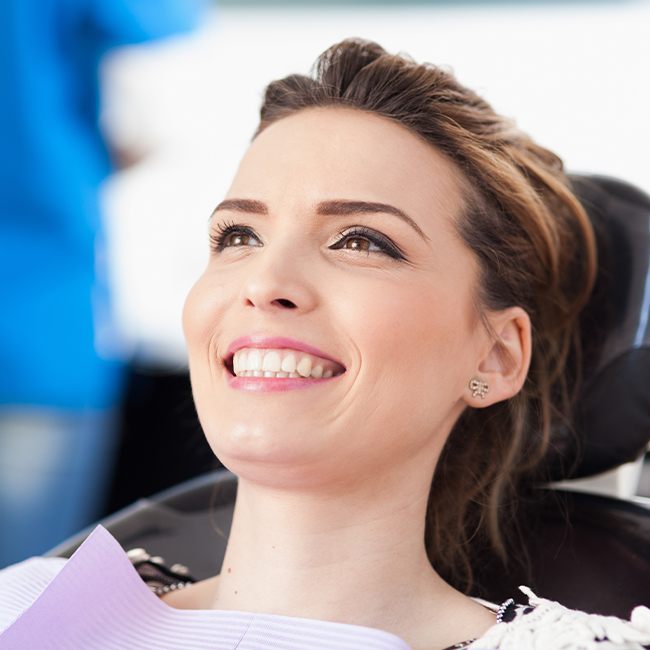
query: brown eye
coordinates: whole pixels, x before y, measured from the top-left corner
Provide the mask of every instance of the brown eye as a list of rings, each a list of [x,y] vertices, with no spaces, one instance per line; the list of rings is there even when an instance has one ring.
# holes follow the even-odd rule
[[[348,237],[345,243],[344,248],[352,250],[358,250],[367,252],[370,250],[370,246],[371,242],[364,238],[358,237]]]
[[[210,234],[210,240],[213,251],[220,252],[225,248],[239,248],[253,246],[260,246],[262,245],[259,239],[252,229],[244,225],[229,224],[227,225],[219,225],[216,233]]]
[[[243,246],[248,245],[250,239],[250,235],[246,234],[233,233],[227,237],[224,242],[224,246]]]
[[[336,250],[350,250],[360,252],[365,252],[368,256],[376,254],[385,255],[396,260],[406,260],[405,256],[397,246],[389,239],[385,236],[375,231],[363,226],[355,226],[351,231],[339,233],[340,239],[329,247]]]

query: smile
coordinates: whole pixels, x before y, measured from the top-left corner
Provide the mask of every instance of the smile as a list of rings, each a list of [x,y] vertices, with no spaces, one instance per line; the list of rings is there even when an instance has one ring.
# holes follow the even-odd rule
[[[225,360],[226,366],[235,377],[250,377],[274,379],[326,379],[342,374],[345,370],[341,365],[333,361],[319,357],[315,355],[291,349],[276,349],[242,348]]]

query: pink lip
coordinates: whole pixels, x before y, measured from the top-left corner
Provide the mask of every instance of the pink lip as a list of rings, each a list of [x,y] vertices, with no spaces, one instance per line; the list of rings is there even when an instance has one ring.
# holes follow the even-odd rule
[[[333,362],[345,368],[343,364],[326,353],[310,345],[292,338],[282,337],[267,337],[260,335],[252,335],[238,338],[231,342],[226,353],[226,358],[230,358],[238,350],[242,348],[271,348],[284,349],[288,348],[314,355]],[[288,383],[288,379],[281,379],[282,383]],[[251,378],[240,378],[243,379],[253,379]],[[315,380],[309,380],[310,382]]]
[[[334,380],[343,375],[338,375],[327,378],[314,379],[294,378],[274,378],[252,377],[239,377],[228,374],[227,379],[229,386],[234,389],[258,392],[281,392],[310,387]]]

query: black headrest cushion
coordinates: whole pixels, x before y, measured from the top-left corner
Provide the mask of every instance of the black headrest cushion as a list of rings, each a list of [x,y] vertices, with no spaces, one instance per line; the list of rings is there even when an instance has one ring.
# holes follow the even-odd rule
[[[640,455],[650,439],[650,197],[631,185],[607,177],[572,175],[571,180],[574,191],[588,212],[595,231],[599,257],[598,274],[593,294],[581,317],[581,338],[584,350],[582,363],[583,383],[574,418],[575,433],[571,434],[566,428],[558,427],[554,434],[554,443],[548,458],[548,469],[552,480],[590,476],[608,470],[635,459]]]

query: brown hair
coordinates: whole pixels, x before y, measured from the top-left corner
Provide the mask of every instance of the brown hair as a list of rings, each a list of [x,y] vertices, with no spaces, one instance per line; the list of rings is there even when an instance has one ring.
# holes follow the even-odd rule
[[[596,253],[593,231],[585,211],[571,191],[560,158],[535,143],[472,91],[460,85],[449,72],[430,64],[418,64],[401,55],[390,55],[376,43],[351,38],[329,48],[318,59],[312,76],[292,75],[268,85],[256,135],[275,121],[308,107],[344,106],[374,113],[402,124],[454,161],[466,177],[465,206],[457,224],[459,233],[478,258],[482,275],[476,303],[479,313],[519,305],[530,315],[533,332],[533,349],[530,369],[523,389],[511,399],[483,409],[465,409],[454,426],[441,455],[432,482],[427,515],[426,538],[428,552],[437,571],[454,586],[468,593],[473,587],[472,561],[481,548],[489,547],[505,564],[510,549],[520,545],[516,536],[503,534],[507,527],[516,532],[518,498],[527,480],[540,479],[539,468],[551,441],[552,426],[559,420],[568,421],[573,393],[567,387],[578,379],[570,376],[568,361],[579,357],[578,314],[589,297],[595,277]]]

